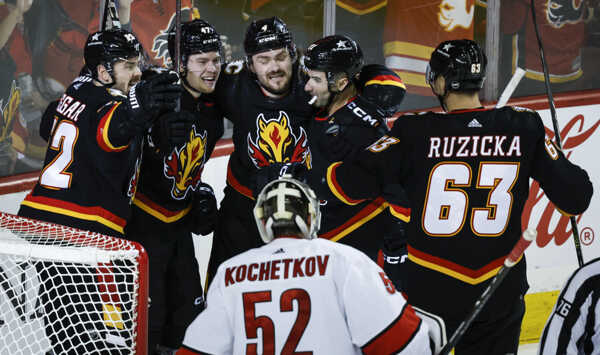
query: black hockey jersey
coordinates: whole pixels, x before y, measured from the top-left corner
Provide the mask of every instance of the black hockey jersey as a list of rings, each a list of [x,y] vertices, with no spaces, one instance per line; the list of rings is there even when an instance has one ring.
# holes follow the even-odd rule
[[[408,230],[408,245],[409,271],[406,291],[411,301],[437,314],[452,314],[463,317],[486,286],[486,282],[496,274],[506,257],[521,235],[521,214],[528,195],[530,177],[538,181],[551,201],[565,213],[580,214],[588,207],[592,193],[592,185],[586,172],[568,161],[545,135],[543,124],[538,114],[526,109],[506,107],[501,109],[481,109],[405,116],[397,120],[390,135],[381,138],[353,160],[332,167],[328,174],[332,188],[337,195],[355,199],[378,196],[384,184],[401,183],[405,188],[411,204],[412,215]],[[506,302],[511,302],[527,290],[524,260],[515,266],[486,307],[487,311]],[[441,300],[438,292],[445,289],[460,290]],[[446,304],[453,304],[451,310]]]
[[[46,110],[42,122],[53,122],[49,138],[49,143],[43,167],[37,183],[21,204],[19,215],[112,235],[121,236],[130,212],[130,202],[135,194],[141,158],[142,138],[133,138],[124,134],[117,128],[121,120],[127,118],[128,112],[124,100],[127,98],[118,91],[96,86],[92,82],[91,77],[82,76],[75,79],[57,103],[51,103],[56,108]]]
[[[410,213],[409,209],[403,206],[402,213],[395,216],[390,214],[388,202],[381,198],[370,200],[352,201],[336,198],[329,189],[326,177],[327,169],[333,162],[327,159],[327,154],[323,150],[328,148],[328,143],[331,137],[326,134],[327,129],[334,125],[340,125],[341,129],[345,131],[344,136],[357,150],[364,149],[369,145],[387,132],[386,120],[376,111],[374,106],[359,96],[353,98],[344,106],[328,117],[314,117],[309,128],[310,148],[313,155],[313,168],[308,175],[308,183],[316,193],[321,202],[321,227],[319,233],[319,237],[328,239],[348,244],[368,254],[374,258],[381,245],[381,236],[396,226],[397,217],[408,223]],[[372,235],[372,230],[360,227],[371,222],[377,223],[378,235]],[[373,219],[380,216],[377,220]]]
[[[147,141],[144,148],[143,159],[144,163],[140,173],[138,191],[133,202],[135,206],[158,219],[166,223],[178,221],[188,213],[192,205],[192,194],[200,183],[203,167],[210,157],[217,141],[222,137],[224,129],[223,124],[223,116],[215,103],[213,95],[203,95],[196,99],[186,90],[182,90],[181,105],[182,109],[192,113],[198,118],[189,134],[189,139],[183,146],[173,148],[170,152],[162,152],[155,146],[150,134],[146,137]],[[160,128],[158,124],[153,127],[153,130]]]
[[[233,134],[234,150],[229,159],[227,175],[227,184],[244,196],[254,199],[253,192],[255,186],[256,174],[258,170],[273,163],[290,163],[294,162],[305,163],[310,169],[311,163],[311,153],[309,148],[306,127],[309,121],[314,115],[314,109],[308,103],[310,96],[304,92],[303,85],[298,76],[298,65],[294,64],[291,90],[285,97],[274,99],[264,95],[254,75],[245,68],[242,62],[232,62],[225,67],[219,78],[215,92],[219,106],[225,111],[225,116],[234,123]]]

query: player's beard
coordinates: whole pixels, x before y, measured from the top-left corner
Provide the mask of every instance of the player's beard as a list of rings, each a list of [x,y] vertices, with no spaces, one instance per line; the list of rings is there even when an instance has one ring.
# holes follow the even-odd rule
[[[289,90],[291,85],[291,79],[292,77],[291,72],[287,72],[283,70],[267,73],[264,78],[258,80],[262,88],[263,88],[270,93],[276,95],[282,95],[286,94]],[[282,76],[284,80],[284,84],[280,86],[275,86],[270,83],[269,77],[276,76],[274,75]]]

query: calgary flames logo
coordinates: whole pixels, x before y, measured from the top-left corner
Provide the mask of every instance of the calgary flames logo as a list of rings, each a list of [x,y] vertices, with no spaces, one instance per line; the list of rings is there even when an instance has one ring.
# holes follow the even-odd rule
[[[567,24],[575,24],[579,22],[583,19],[585,7],[582,0],[549,0],[547,3],[546,16],[549,23],[556,28],[560,28]]]
[[[127,192],[127,195],[130,199],[130,204],[133,199],[137,190],[138,180],[139,182],[139,176],[141,164],[141,157],[136,160],[134,171],[130,179]]]
[[[203,134],[198,134],[194,125],[190,132],[189,141],[180,148],[174,148],[170,155],[164,158],[164,175],[173,181],[171,192],[171,196],[175,199],[180,200],[185,198],[190,189],[195,190],[200,182],[202,169],[205,161],[207,138],[207,133],[205,130]]]
[[[439,6],[438,20],[440,25],[448,32],[452,31],[457,27],[461,27],[467,29],[471,27],[474,15],[474,5],[472,1],[462,0],[443,0]]]
[[[267,166],[273,163],[309,162],[310,156],[310,151],[307,145],[307,135],[303,128],[300,128],[298,136],[295,136],[289,124],[289,118],[285,112],[279,111],[279,117],[268,120],[261,113],[257,118],[257,131],[256,140],[253,141],[249,132],[247,139],[248,145],[248,153],[251,159],[257,168]]]
[[[168,50],[168,35],[172,28],[174,28],[175,22],[175,14],[173,14],[169,22],[168,26],[164,29],[160,30],[160,34],[154,37],[152,45],[152,52],[155,53],[153,60],[157,61],[163,65],[166,65],[170,63],[170,58]],[[185,19],[189,19],[192,14],[189,8],[184,8],[181,10],[181,14],[182,22],[184,18]]]

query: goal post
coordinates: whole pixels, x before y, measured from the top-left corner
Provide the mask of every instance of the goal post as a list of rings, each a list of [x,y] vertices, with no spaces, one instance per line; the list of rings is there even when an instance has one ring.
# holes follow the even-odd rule
[[[127,240],[50,223],[43,222],[0,212],[0,355],[9,354],[147,354],[148,270],[148,258],[145,250],[140,244]]]

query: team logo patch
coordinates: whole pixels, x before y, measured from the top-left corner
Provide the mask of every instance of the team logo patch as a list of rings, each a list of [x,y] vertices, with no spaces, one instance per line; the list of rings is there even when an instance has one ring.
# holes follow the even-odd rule
[[[171,60],[168,51],[168,35],[172,28],[174,28],[175,22],[175,12],[171,17],[171,18],[167,27],[161,30],[158,35],[154,37],[151,51],[154,53],[154,60],[159,61],[161,65],[166,65],[170,64]],[[183,8],[181,11],[181,18],[186,19],[191,18],[192,13],[189,8]]]
[[[279,118],[266,119],[262,113],[258,115],[256,122],[257,126],[256,138],[253,140],[249,132],[247,139],[249,156],[257,168],[263,167],[275,163],[290,163],[295,162],[310,163],[310,150],[307,144],[307,135],[303,128],[300,128],[298,133],[294,134],[289,124],[289,116],[283,111],[279,111]]]
[[[139,175],[141,164],[141,157],[136,160],[135,166],[135,170],[133,174],[130,179],[128,188],[127,195],[130,199],[130,203],[132,201],[134,196],[136,192],[139,179]]]
[[[193,129],[190,132],[189,140],[180,148],[174,148],[170,155],[164,158],[164,174],[168,179],[172,180],[171,196],[176,200],[180,200],[185,198],[189,190],[195,190],[200,182],[202,169],[206,159],[207,131],[200,134],[196,132],[196,127],[192,125]]]

